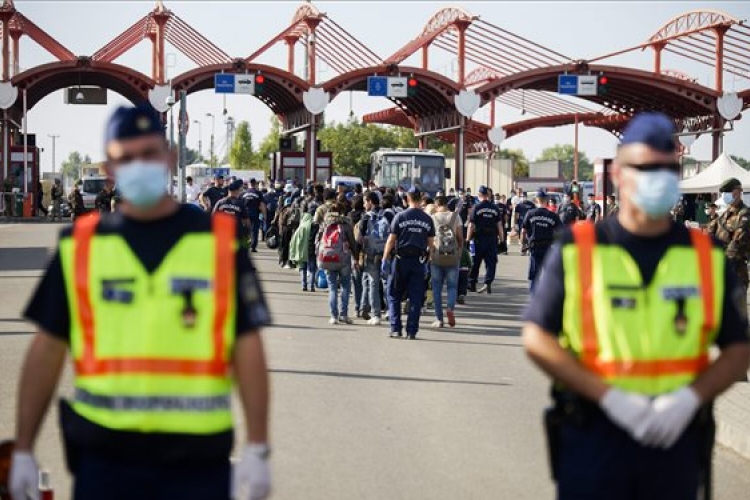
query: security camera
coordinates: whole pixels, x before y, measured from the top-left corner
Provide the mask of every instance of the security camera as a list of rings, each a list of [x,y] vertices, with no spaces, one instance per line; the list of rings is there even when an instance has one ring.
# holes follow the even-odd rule
[[[173,95],[169,95],[166,99],[166,104],[171,107],[172,106],[175,104],[175,99]]]
[[[79,90],[75,97],[76,101],[82,101],[86,98],[85,97],[82,91]]]

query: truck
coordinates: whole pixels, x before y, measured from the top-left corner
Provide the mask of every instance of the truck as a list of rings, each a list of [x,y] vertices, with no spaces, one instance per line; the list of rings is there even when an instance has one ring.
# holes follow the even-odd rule
[[[85,211],[90,211],[95,209],[95,201],[98,194],[103,190],[108,178],[106,175],[87,175],[82,178],[81,194],[83,199]]]

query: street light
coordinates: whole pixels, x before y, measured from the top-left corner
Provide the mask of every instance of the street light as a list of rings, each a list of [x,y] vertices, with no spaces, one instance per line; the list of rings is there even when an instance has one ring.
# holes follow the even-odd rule
[[[210,113],[206,113],[206,116],[211,118],[212,122],[211,134],[210,139],[210,160],[211,174],[213,177],[213,169],[215,165],[214,158],[214,142],[215,122],[215,118],[214,114]]]
[[[234,117],[228,116],[225,121],[226,127],[227,127],[226,134],[226,147],[228,152],[233,141],[235,120],[232,118]]]
[[[170,94],[166,99],[166,105],[169,106],[170,116],[170,148],[174,148],[175,144],[174,137],[174,123],[173,108],[176,101],[175,100],[174,96],[171,92]]]
[[[198,147],[199,158],[203,159],[202,154],[202,123],[200,120],[194,119],[193,123],[198,125],[199,136]]]
[[[56,139],[60,138],[60,135],[58,135],[48,134],[48,137],[52,139],[52,172],[54,175],[56,166],[55,161],[55,151]]]

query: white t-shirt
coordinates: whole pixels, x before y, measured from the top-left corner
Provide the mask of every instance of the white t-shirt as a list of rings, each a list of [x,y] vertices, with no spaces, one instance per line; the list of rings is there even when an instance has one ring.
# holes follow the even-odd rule
[[[185,190],[186,188],[186,201],[190,203],[197,202],[199,196],[202,190],[195,184],[191,186],[186,185]]]

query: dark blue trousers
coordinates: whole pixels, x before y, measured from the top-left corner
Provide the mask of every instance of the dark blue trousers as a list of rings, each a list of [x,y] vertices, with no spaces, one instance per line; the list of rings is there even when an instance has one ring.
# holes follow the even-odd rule
[[[218,464],[162,467],[149,464],[120,463],[83,453],[79,458],[74,482],[72,500],[161,500],[165,499],[194,500],[230,500],[230,491],[231,469],[229,460]]]
[[[498,244],[496,236],[481,236],[475,238],[475,254],[472,267],[469,278],[469,284],[473,286],[477,284],[480,267],[484,260],[486,272],[484,283],[491,284],[494,280],[496,271]]]
[[[257,249],[257,246],[259,238],[259,234],[261,230],[261,222],[259,218],[250,218],[250,248],[254,250]]]
[[[603,416],[599,416],[585,426],[567,424],[562,427],[557,500],[696,500],[698,491],[700,466],[700,437],[697,427],[690,427],[671,449],[665,450],[641,446],[626,433]]]
[[[528,279],[530,282],[530,291],[534,291],[537,276],[542,268],[543,261],[549,248],[551,248],[547,245],[535,247],[530,249],[530,255],[529,264]]]
[[[416,335],[419,328],[419,321],[426,290],[425,271],[425,264],[421,262],[419,257],[402,257],[397,259],[393,259],[387,285],[388,297],[389,319],[392,332],[403,332],[401,317],[401,307],[402,299],[405,293],[409,301],[406,331],[406,335]]]

